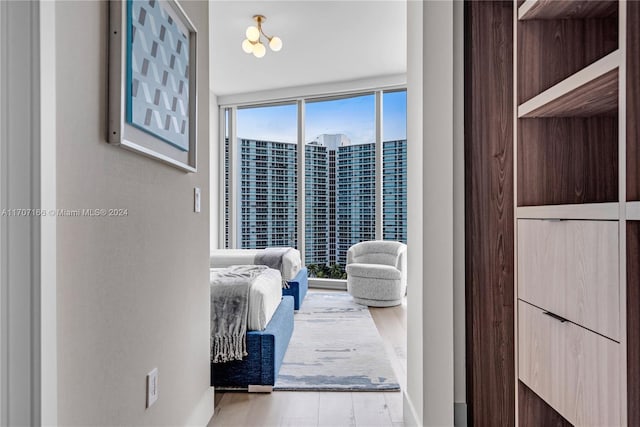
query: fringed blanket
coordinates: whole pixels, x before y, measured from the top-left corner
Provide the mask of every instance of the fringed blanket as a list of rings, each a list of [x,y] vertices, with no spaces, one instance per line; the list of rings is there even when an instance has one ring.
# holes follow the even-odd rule
[[[285,274],[282,270],[283,258],[293,248],[286,247],[284,248],[267,248],[261,251],[255,256],[254,260],[254,264],[259,265],[264,265],[282,272],[283,277],[282,284],[282,288],[289,289],[289,284],[284,278]]]
[[[211,359],[213,363],[221,363],[236,360],[240,360],[247,355],[246,348],[246,339],[249,298],[249,289],[253,280],[269,267],[261,265],[234,266],[211,273],[211,281],[210,285],[211,297]]]

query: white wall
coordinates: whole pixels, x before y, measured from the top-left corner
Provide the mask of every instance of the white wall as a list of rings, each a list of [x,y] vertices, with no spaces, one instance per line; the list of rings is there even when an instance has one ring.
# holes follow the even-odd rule
[[[57,368],[58,364],[57,353],[57,236],[57,220],[55,216],[41,217],[40,253],[41,271],[40,325],[41,355],[40,383],[41,393],[41,425],[58,425]],[[57,147],[56,140],[56,51],[55,2],[41,1],[38,3],[40,10],[40,120],[41,125],[40,146],[40,175],[41,207],[48,211],[56,208],[57,189],[56,152]]]
[[[221,162],[221,144],[223,144],[220,139],[220,120],[218,102],[217,97],[211,90],[209,94],[210,112],[210,143],[209,147],[210,153],[210,182],[209,186],[210,208],[210,249],[216,249],[221,248],[220,240],[223,224],[220,222],[225,220],[221,210],[224,206],[224,193],[221,188],[221,176],[223,172],[221,170],[224,166]]]
[[[423,2],[409,1],[407,7],[407,31],[414,36],[407,39],[407,150],[408,154],[407,171],[407,221],[408,249],[407,253],[408,277],[407,300],[407,388],[404,395],[404,421],[410,426],[422,424],[423,414],[423,366],[422,361],[424,356],[423,335],[423,254],[423,139],[422,119],[423,115],[423,49],[422,45],[423,31]]]
[[[185,1],[182,5],[198,29],[198,174],[189,174],[106,143],[108,2],[56,2],[57,90],[57,208],[127,208],[129,216],[114,218],[62,217],[57,222],[58,373],[59,423],[65,425],[181,425],[189,423],[206,423],[213,410],[212,390],[209,385],[209,312],[208,263],[209,237],[209,112],[208,3],[204,1]],[[151,409],[145,409],[145,375],[155,367],[159,368],[159,399]],[[196,185],[202,189],[202,213],[193,213],[193,189]]]
[[[0,425],[40,425],[40,312],[38,304],[40,300],[40,221],[38,217],[8,215],[0,216]],[[38,2],[1,2],[0,7],[0,202],[2,209],[40,208],[40,158],[39,71]]]
[[[407,70],[408,92],[408,246],[409,285],[408,292],[408,383],[405,395],[405,420],[408,425],[441,426],[454,424],[454,353],[457,367],[464,366],[464,328],[464,250],[457,245],[464,244],[464,236],[453,227],[464,227],[460,193],[464,189],[460,182],[463,138],[462,53],[462,10],[453,1],[439,2],[408,1],[408,59]],[[458,338],[454,345],[454,325]],[[454,317],[454,286],[456,307]]]
[[[210,183],[209,187],[210,207],[210,249],[216,249],[220,247],[221,229],[222,225],[219,221],[224,221],[223,211],[224,205],[223,199],[225,194],[220,189],[222,172],[221,155],[220,126],[220,122],[218,102],[218,98],[211,89],[209,95],[210,139],[209,137],[210,163]],[[209,78],[209,85],[210,89],[215,88],[215,76],[210,57]],[[213,26],[214,18],[214,12],[212,6],[209,9],[209,21]],[[209,31],[209,46],[213,46],[213,31]]]
[[[454,116],[453,167],[454,217],[453,240],[454,246],[453,272],[454,302],[454,398],[456,413],[455,423],[457,427],[466,426],[466,336],[465,313],[466,308],[465,297],[465,234],[464,143],[464,7],[463,1],[455,0],[453,4],[454,22],[453,78]]]

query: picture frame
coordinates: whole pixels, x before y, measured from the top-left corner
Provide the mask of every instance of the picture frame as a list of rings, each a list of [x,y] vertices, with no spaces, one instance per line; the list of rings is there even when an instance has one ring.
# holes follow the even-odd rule
[[[187,172],[197,172],[197,30],[177,0],[110,0],[109,6],[109,102],[107,142],[163,162]]]

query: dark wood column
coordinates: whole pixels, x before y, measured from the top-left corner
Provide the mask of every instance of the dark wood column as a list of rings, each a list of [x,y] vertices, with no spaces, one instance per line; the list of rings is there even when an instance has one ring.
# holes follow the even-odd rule
[[[468,425],[482,426],[515,426],[514,315],[514,246],[513,123],[513,1],[470,1],[465,3],[465,141],[466,281],[466,336]]]

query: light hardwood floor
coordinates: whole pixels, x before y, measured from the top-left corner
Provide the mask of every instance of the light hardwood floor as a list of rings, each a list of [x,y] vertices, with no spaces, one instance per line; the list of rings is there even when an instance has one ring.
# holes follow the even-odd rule
[[[208,427],[265,427],[269,426],[314,427],[341,427],[345,426],[366,427],[382,426],[403,427],[402,400],[402,392],[279,392],[269,394],[247,393],[237,392],[231,393],[215,392],[215,413]],[[406,388],[406,302],[399,306],[386,308],[370,308],[371,314],[383,340],[387,354],[402,389]],[[326,290],[309,290],[315,292]]]

